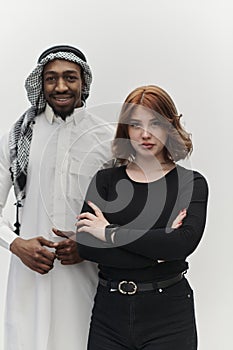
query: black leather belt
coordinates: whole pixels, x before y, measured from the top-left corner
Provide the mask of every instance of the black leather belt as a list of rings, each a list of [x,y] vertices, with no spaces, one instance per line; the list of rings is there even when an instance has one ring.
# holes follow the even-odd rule
[[[99,279],[100,286],[101,285],[105,287],[108,287],[110,292],[114,292],[117,291],[123,294],[129,295],[133,295],[137,292],[143,292],[147,291],[156,290],[158,289],[160,291],[164,288],[166,288],[180,281],[183,277],[183,273],[181,273],[176,276],[172,278],[163,281],[155,282],[141,283],[137,283],[133,281],[128,281],[124,280],[119,282],[120,281],[110,281],[100,278]]]

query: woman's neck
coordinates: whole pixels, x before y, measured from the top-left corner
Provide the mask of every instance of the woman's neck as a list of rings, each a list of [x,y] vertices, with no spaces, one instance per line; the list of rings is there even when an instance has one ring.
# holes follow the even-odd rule
[[[175,167],[175,163],[171,160],[167,160],[161,159],[160,161],[156,160],[154,157],[150,159],[149,158],[145,160],[145,158],[141,159],[139,158],[135,158],[134,162],[129,163],[127,167],[127,172],[130,177],[131,178],[135,181],[142,182],[150,182],[155,181],[167,174],[167,173]]]

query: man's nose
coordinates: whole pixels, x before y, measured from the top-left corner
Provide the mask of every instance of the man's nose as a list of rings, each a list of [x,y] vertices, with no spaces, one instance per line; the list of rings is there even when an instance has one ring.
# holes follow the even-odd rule
[[[55,89],[57,92],[64,92],[68,90],[68,88],[64,79],[62,78],[61,78],[57,80],[57,83]]]

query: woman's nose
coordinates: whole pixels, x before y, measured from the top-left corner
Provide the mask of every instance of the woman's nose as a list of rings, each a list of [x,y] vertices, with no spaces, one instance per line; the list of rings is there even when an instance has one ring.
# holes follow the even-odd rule
[[[148,129],[144,129],[143,127],[142,132],[142,137],[145,138],[150,138],[151,136],[151,134],[149,130]]]

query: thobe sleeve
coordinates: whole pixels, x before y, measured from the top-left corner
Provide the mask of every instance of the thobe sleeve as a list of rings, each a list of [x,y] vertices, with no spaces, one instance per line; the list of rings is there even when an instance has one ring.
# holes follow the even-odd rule
[[[13,227],[9,221],[4,217],[2,213],[7,200],[8,196],[12,183],[9,169],[10,167],[9,151],[8,142],[8,133],[0,138],[0,246],[1,246],[9,250],[11,242],[18,237],[13,231]]]

